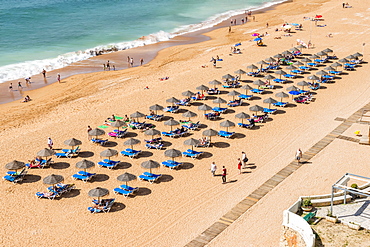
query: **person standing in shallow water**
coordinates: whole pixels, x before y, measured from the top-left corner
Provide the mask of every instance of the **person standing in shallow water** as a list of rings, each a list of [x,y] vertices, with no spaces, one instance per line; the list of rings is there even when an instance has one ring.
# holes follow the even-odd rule
[[[60,84],[61,81],[61,77],[59,73],[57,75],[57,79]]]

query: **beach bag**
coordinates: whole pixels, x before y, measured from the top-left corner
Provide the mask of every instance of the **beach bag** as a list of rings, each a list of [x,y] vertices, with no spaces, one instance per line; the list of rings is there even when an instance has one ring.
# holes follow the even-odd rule
[[[247,157],[243,159],[243,162],[248,162],[249,159]]]

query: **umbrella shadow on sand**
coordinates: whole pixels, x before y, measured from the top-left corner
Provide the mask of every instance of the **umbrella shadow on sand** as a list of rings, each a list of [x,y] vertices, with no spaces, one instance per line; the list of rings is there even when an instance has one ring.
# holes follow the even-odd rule
[[[198,127],[198,128],[203,129],[207,128],[209,126],[205,124],[200,124]]]
[[[133,166],[129,163],[127,162],[120,162],[116,167],[116,169],[127,169]]]
[[[242,169],[255,169],[258,167],[254,164],[256,163],[249,163],[245,165],[247,166]]]
[[[78,196],[79,195],[80,195],[81,190],[79,189],[74,189],[72,190],[68,193],[63,194],[63,198],[73,198]]]
[[[125,137],[130,138],[136,137],[139,135],[137,133],[131,132],[127,132],[127,135],[126,133]]]
[[[161,174],[163,175],[157,180],[161,183],[164,182],[169,182],[173,180],[174,179],[173,176],[165,174]]]
[[[103,182],[109,180],[109,176],[105,174],[97,174],[93,177],[92,181],[95,182]]]
[[[233,137],[233,139],[239,139],[244,138],[247,136],[245,134],[239,133],[235,133]]]
[[[117,212],[122,210],[126,208],[125,204],[124,204],[120,202],[115,201],[113,205],[110,210],[110,212]]]
[[[179,169],[180,170],[185,170],[192,169],[194,166],[194,164],[187,162],[183,162],[185,163],[182,163]]]
[[[153,153],[148,151],[143,151],[138,155],[141,157],[149,157],[153,156]]]
[[[105,143],[104,146],[110,148],[110,147],[114,147],[118,145],[118,143],[114,141],[109,141]]]
[[[87,158],[95,156],[94,155],[94,153],[90,151],[82,151],[84,152],[80,152],[78,156],[78,157],[83,158]]]
[[[149,188],[143,187],[139,187],[139,190],[133,195],[136,196],[145,196],[151,194],[152,192]]]
[[[172,143],[167,141],[162,141],[163,146],[164,148],[172,146]]]
[[[227,109],[225,112],[226,114],[230,114],[235,113],[235,110],[231,109]]]
[[[25,183],[32,183],[37,182],[41,180],[41,176],[32,174],[27,174],[21,182],[22,184]]]
[[[65,169],[70,167],[70,164],[66,162],[56,162],[52,164],[51,167],[51,168],[56,169]]]
[[[202,160],[203,159],[210,158],[214,155],[212,153],[208,152],[203,152],[202,156],[201,154],[200,157],[198,159]]]
[[[230,147],[230,144],[226,142],[215,142],[211,144],[213,145],[211,146],[213,146],[217,148],[226,148]]]

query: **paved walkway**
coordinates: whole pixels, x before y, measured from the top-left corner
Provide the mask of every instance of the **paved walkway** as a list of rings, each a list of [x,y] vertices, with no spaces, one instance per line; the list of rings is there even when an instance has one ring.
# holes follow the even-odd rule
[[[352,222],[359,224],[364,228],[370,230],[370,200],[363,199],[356,202],[347,204],[334,205],[333,208],[333,212],[338,218],[340,221],[345,223]],[[322,217],[326,216],[327,212],[330,211],[330,206],[326,206],[328,207],[319,207],[316,215],[320,217]]]
[[[188,247],[198,247],[207,245],[210,242],[230,225],[250,208],[281,182],[301,166],[305,163],[298,164],[295,160],[277,173],[235,206],[228,212],[224,215],[216,222],[209,227],[202,233],[186,245]],[[332,142],[335,138],[345,139],[342,135],[346,130],[362,116],[363,110],[370,109],[370,103],[369,103],[346,119],[339,118],[343,122],[336,128],[313,146],[307,151],[303,153],[302,160],[308,161],[312,158]]]

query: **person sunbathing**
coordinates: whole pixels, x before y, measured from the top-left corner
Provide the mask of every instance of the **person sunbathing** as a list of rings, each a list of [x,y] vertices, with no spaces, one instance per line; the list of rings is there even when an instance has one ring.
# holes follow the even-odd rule
[[[123,120],[125,121],[123,122],[129,122],[130,120],[126,114]]]
[[[150,114],[148,115],[152,116],[155,116],[155,112],[152,110],[150,110]]]
[[[116,118],[114,114],[112,114],[112,116],[107,118],[107,120],[112,121],[112,122],[116,121]]]

